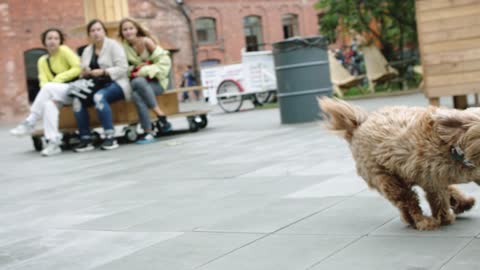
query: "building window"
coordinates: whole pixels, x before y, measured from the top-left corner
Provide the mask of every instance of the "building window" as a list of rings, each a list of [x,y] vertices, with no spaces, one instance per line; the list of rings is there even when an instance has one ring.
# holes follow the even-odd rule
[[[324,13],[321,13],[317,14],[317,23],[320,28],[321,25],[321,21],[324,16]]]
[[[296,14],[286,14],[282,16],[282,22],[284,39],[287,39],[294,36],[299,36],[298,17]]]
[[[197,40],[200,44],[204,44],[213,43],[216,41],[216,20],[213,18],[200,18],[195,20],[195,26],[196,30]]]
[[[216,59],[206,59],[208,60],[204,60],[200,62],[200,67],[202,68],[211,66],[215,66],[220,64],[220,60]]]
[[[262,50],[264,46],[263,39],[261,19],[259,16],[246,16],[243,20],[245,38],[246,40],[246,51],[257,51]]]

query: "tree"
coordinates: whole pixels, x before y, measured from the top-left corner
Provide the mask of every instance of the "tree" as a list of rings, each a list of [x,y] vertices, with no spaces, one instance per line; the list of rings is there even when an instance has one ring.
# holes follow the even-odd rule
[[[339,26],[344,31],[354,31],[358,33],[369,33],[382,44],[385,56],[389,60],[393,59],[393,48],[402,51],[405,44],[412,44],[415,48],[418,47],[415,12],[415,4],[414,0],[404,0],[400,1],[396,0],[319,0],[315,8],[325,10],[320,22],[320,32],[328,38],[331,42],[335,41],[338,33]],[[372,20],[379,26],[377,27],[372,27]]]

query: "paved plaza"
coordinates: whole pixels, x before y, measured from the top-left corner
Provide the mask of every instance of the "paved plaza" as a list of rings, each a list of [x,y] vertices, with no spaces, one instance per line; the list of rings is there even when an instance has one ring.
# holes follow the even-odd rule
[[[249,110],[226,115],[214,107],[207,128],[198,132],[164,137],[157,143],[146,145],[127,144],[114,151],[96,151],[80,154],[69,152],[44,159],[34,152],[30,138],[19,139],[8,136],[9,125],[0,126],[0,269],[71,270],[296,270],[313,269],[349,270],[398,269],[412,270],[429,269],[455,270],[480,269],[480,210],[478,206],[458,218],[455,224],[432,232],[418,232],[401,223],[397,210],[375,192],[369,190],[363,180],[358,177],[346,142],[322,129],[320,122],[282,126],[278,109]],[[370,110],[389,104],[426,105],[427,101],[420,93],[405,96],[352,101]],[[480,201],[480,187],[470,183],[460,187]],[[174,128],[187,128],[185,119],[174,119]],[[442,103],[451,107],[450,99],[444,99]]]

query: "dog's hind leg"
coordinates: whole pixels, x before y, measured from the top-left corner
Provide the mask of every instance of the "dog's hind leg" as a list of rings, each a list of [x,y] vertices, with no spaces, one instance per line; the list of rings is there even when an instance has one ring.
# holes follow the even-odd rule
[[[433,230],[439,228],[440,222],[431,217],[424,216],[419,204],[418,196],[411,188],[398,178],[387,174],[379,174],[374,177],[376,177],[375,181],[377,189],[395,206],[399,209],[403,221],[409,224],[413,227],[419,230]]]
[[[475,199],[472,197],[468,197],[463,194],[459,189],[454,186],[450,185],[448,189],[450,196],[450,206],[452,210],[453,210],[455,214],[460,214],[471,209],[475,203]]]
[[[426,193],[426,198],[429,203],[433,217],[443,225],[447,225],[452,224],[455,220],[455,215],[451,212],[450,207],[450,193],[448,188],[440,189],[437,188],[433,190],[429,190],[424,188]]]

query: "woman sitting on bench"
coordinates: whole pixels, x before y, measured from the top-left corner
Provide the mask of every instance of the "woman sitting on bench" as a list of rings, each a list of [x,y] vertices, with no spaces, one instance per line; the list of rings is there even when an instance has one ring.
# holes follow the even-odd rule
[[[79,76],[81,71],[79,58],[71,49],[64,45],[64,35],[61,30],[54,28],[49,28],[41,34],[41,41],[49,53],[38,59],[38,75],[41,88],[36,97],[30,109],[30,113],[25,120],[21,122],[18,126],[10,131],[11,135],[20,136],[29,135],[34,131],[34,127],[37,121],[43,117],[43,124],[44,134],[49,144],[40,152],[44,156],[56,155],[62,151],[60,147],[62,139],[62,135],[59,131],[59,107],[66,104],[70,104],[72,100],[68,95],[68,89],[69,85],[65,82],[71,81]]]
[[[105,138],[100,149],[107,150],[118,148],[118,144],[114,138],[115,132],[113,125],[112,112],[109,104],[119,100],[125,99],[129,100],[131,90],[127,75],[128,65],[124,50],[121,45],[112,39],[106,37],[107,30],[104,24],[100,20],[94,19],[87,24],[87,33],[91,42],[84,50],[81,57],[82,77],[88,79],[92,79],[95,84],[93,96],[86,99],[74,98],[73,103],[73,109],[79,130],[81,143],[73,150],[77,152],[83,152],[93,150],[87,107],[93,104],[96,109],[98,117],[104,130]]]
[[[149,109],[153,110],[158,118],[159,127],[161,127],[161,132],[169,132],[171,129],[171,125],[166,119],[166,115],[158,106],[155,96],[162,94],[168,86],[171,63],[169,52],[163,49],[157,44],[151,34],[138,23],[132,19],[126,18],[120,22],[119,29],[119,35],[122,40],[129,64],[129,76],[131,80],[132,94],[139,116],[142,128],[145,132],[144,138],[136,142],[142,144],[153,142],[155,141],[155,134],[153,133],[152,126],[149,114]]]

